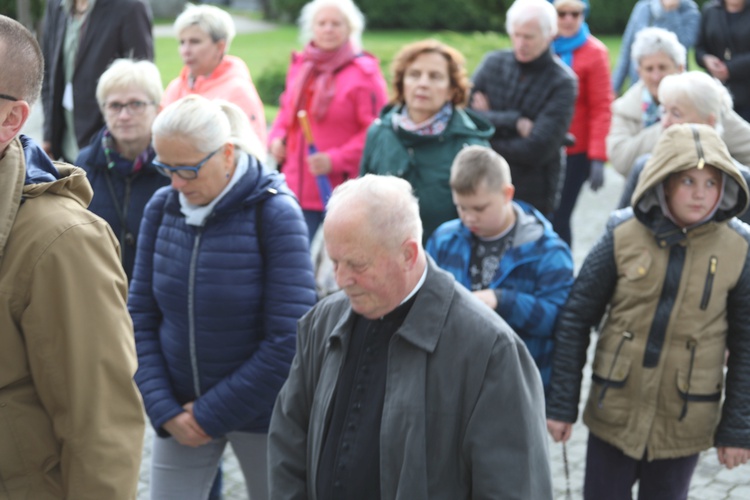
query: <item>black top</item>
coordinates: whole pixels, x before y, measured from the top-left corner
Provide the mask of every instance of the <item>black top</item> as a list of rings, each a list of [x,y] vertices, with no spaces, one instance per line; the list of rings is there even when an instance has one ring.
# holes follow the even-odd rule
[[[382,318],[373,321],[358,315],[355,321],[345,360],[340,373],[325,431],[318,470],[317,483],[317,498],[335,500],[339,499],[380,500],[380,457],[379,440],[386,385],[388,346],[393,335],[403,323],[416,298],[417,294]]]

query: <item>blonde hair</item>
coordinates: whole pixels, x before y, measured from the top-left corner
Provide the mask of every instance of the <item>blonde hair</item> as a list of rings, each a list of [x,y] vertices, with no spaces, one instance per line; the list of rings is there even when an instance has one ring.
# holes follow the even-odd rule
[[[212,101],[196,94],[191,94],[167,106],[155,119],[152,126],[152,134],[157,137],[178,136],[191,144],[201,153],[209,153],[218,149],[227,143],[231,143],[244,152],[262,161],[265,157],[264,149],[260,141],[253,131],[248,119],[244,112],[234,104],[221,100]]]
[[[456,156],[451,167],[450,178],[450,188],[458,194],[465,195],[474,194],[483,182],[490,191],[497,191],[505,185],[512,183],[510,168],[506,160],[492,149],[484,146],[470,145],[462,149]]]
[[[117,90],[140,90],[147,94],[152,103],[158,106],[161,101],[163,93],[162,81],[158,68],[151,62],[146,60],[138,61],[130,59],[116,59],[100,77],[96,90],[96,98],[100,107],[104,106],[108,95]]]

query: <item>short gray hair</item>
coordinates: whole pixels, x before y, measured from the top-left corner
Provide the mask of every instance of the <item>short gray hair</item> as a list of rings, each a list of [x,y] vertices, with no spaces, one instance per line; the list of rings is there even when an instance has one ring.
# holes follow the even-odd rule
[[[636,68],[643,57],[654,55],[661,52],[666,55],[678,66],[684,66],[686,61],[687,53],[686,49],[679,41],[675,33],[658,27],[648,27],[641,30],[636,34],[631,50],[631,59]]]
[[[298,23],[300,30],[300,41],[304,46],[313,39],[313,28],[314,18],[322,8],[331,6],[336,8],[341,12],[348,23],[350,30],[350,40],[355,49],[361,49],[361,38],[365,25],[365,18],[361,11],[352,0],[314,0],[304,5],[299,15]]]
[[[514,31],[514,26],[518,24],[524,24],[533,20],[537,21],[544,37],[547,38],[554,37],[557,33],[558,28],[557,19],[557,12],[553,5],[546,0],[515,0],[506,13],[506,21],[505,25],[508,35],[512,35]]]
[[[18,22],[8,17],[0,15],[0,44],[2,49],[0,53],[0,63],[2,67],[0,74],[0,92],[6,93],[15,98],[26,101],[31,107],[40,96],[44,72],[44,60],[42,52],[36,39],[30,31]]]
[[[663,103],[672,99],[676,99],[691,106],[706,122],[712,115],[716,121],[715,127],[720,134],[724,131],[721,124],[723,115],[733,108],[732,99],[726,88],[716,79],[701,71],[691,71],[685,73],[669,75],[663,78],[659,86],[658,93],[659,101]]]
[[[359,207],[367,208],[364,212],[369,215],[367,222],[384,246],[394,248],[402,244],[405,239],[410,237],[421,243],[422,239],[423,229],[419,213],[419,204],[408,181],[394,176],[366,174],[362,177],[346,181],[335,189],[327,205],[328,214],[334,213],[338,210],[348,210],[353,204]]]
[[[107,97],[114,91],[138,90],[144,92],[154,104],[159,105],[163,94],[162,82],[159,70],[152,62],[145,60],[137,61],[130,59],[116,59],[101,76],[98,82],[96,90],[96,98],[100,108],[105,105]]]
[[[176,19],[174,23],[174,31],[177,38],[183,30],[193,25],[197,26],[210,36],[214,43],[224,40],[226,42],[225,53],[228,51],[236,32],[234,22],[230,14],[223,10],[215,6],[202,4],[202,5],[187,4],[184,10]]]
[[[218,100],[211,101],[202,96],[195,94],[191,94],[169,105],[157,115],[152,126],[152,135],[162,137],[178,136],[193,145],[200,152],[209,153],[218,149],[228,143],[232,143],[239,149],[261,160],[264,156],[262,145],[249,124],[249,120],[243,111],[235,105],[226,101]]]

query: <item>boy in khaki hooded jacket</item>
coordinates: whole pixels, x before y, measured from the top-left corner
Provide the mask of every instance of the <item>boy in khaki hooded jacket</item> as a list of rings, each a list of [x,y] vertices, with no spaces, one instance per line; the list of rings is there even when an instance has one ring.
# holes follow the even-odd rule
[[[581,379],[591,327],[600,325],[589,398],[584,411],[584,420],[590,431],[584,492],[584,499],[630,499],[632,485],[639,480],[639,498],[686,499],[699,452],[716,445],[720,462],[729,468],[746,463],[750,456],[750,394],[746,391],[750,378],[750,228],[733,217],[748,205],[748,188],[717,133],[710,126],[687,124],[673,126],[664,132],[641,176],[633,198],[635,205],[612,214],[605,233],[588,255],[559,319],[547,413],[549,431],[557,442],[568,440],[576,418]],[[723,371],[726,348],[730,351],[726,378]]]

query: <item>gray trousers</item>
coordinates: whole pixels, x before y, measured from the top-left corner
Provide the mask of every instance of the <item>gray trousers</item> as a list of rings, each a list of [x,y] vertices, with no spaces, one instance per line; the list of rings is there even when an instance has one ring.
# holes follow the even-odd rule
[[[207,500],[216,472],[217,467],[227,443],[230,443],[242,469],[250,500],[268,500],[267,475],[267,434],[259,434],[244,432],[232,432],[223,438],[215,439],[206,445],[195,448],[179,444],[174,438],[166,438],[154,437],[150,486],[152,500]]]

